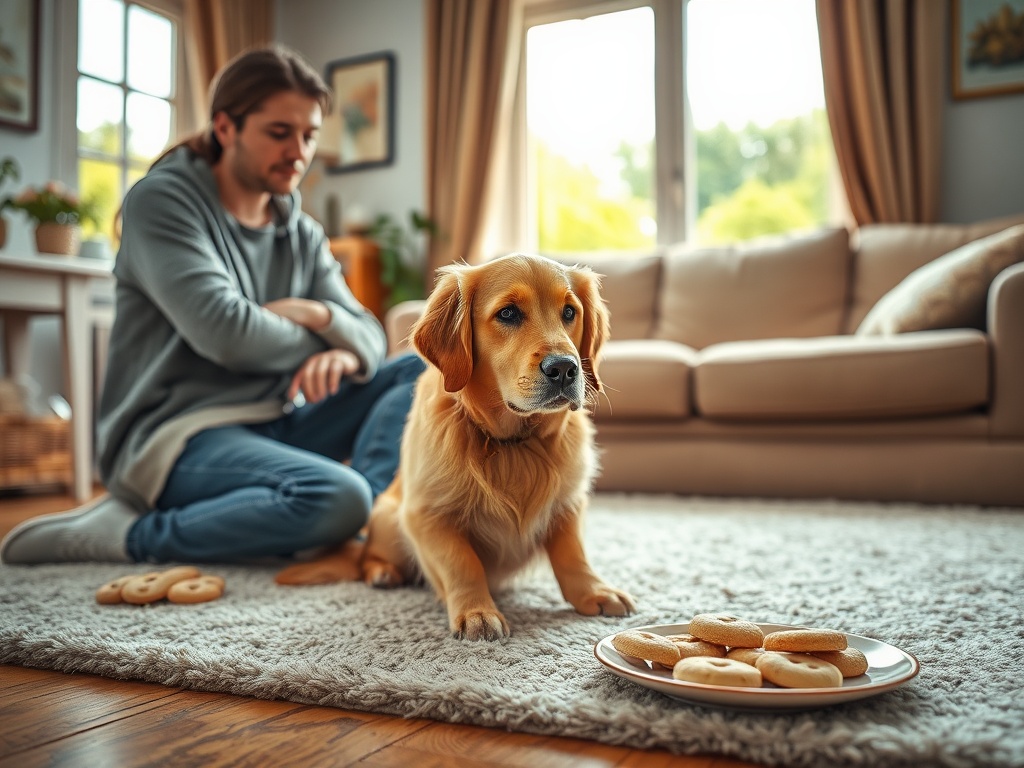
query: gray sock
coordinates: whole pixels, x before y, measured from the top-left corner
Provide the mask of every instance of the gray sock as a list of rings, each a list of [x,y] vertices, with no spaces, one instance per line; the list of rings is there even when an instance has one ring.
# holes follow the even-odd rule
[[[68,512],[32,518],[20,524],[7,535],[0,546],[0,562],[7,564],[25,564],[71,562],[132,562],[127,550],[127,534],[139,515],[131,506],[106,494],[84,506]]]

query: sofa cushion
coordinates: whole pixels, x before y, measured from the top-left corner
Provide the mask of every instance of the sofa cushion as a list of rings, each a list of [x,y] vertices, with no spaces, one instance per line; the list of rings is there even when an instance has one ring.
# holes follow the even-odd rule
[[[900,417],[961,412],[986,405],[989,394],[989,341],[980,331],[959,329],[923,332],[889,337],[832,336],[812,339],[779,339],[718,344],[700,352],[694,375],[695,411],[710,418],[737,419],[840,419],[874,417]]]
[[[691,416],[691,373],[697,354],[695,350],[678,343],[648,339],[612,341],[605,344],[598,370],[605,392],[599,396],[594,416],[597,423],[644,419],[682,419]]]
[[[706,248],[674,247],[667,253],[655,337],[681,342],[697,349],[721,342],[782,337],[807,337],[839,334],[843,316],[849,263],[849,237],[846,229],[827,229],[807,234],[763,239],[736,246]]]
[[[869,312],[857,330],[858,335],[888,334],[947,328],[975,328],[984,331],[988,290],[995,276],[1008,267],[1024,260],[1024,225],[1020,225],[969,243],[917,269],[884,296]]]
[[[853,236],[853,273],[849,314],[844,324],[844,332],[853,333],[860,325],[868,313],[885,294],[918,268],[972,241],[997,233],[1017,224],[1024,223],[1024,214],[965,225],[878,224],[861,226]]]
[[[602,276],[601,293],[609,309],[611,322],[611,337],[615,339],[642,339],[650,337],[654,320],[658,286],[662,272],[662,255],[658,254],[624,257],[620,254],[603,256],[599,254],[561,255],[551,257],[564,264],[586,266]]]

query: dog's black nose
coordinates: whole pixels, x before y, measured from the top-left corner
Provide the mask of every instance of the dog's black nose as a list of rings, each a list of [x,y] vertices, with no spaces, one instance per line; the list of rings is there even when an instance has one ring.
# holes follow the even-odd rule
[[[577,362],[572,356],[564,355],[548,355],[543,360],[540,366],[543,374],[553,382],[558,384],[560,389],[564,389],[576,379],[579,369]]]

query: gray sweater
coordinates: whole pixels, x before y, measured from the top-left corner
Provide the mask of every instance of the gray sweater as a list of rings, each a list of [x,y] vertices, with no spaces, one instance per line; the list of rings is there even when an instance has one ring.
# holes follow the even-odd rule
[[[209,427],[272,420],[287,412],[286,393],[295,371],[309,356],[332,347],[351,351],[361,360],[360,378],[371,379],[385,355],[385,335],[377,319],[354,299],[329,251],[323,229],[300,209],[299,193],[273,199],[276,223],[260,230],[242,226],[222,207],[210,166],[183,147],[170,154],[132,188],[124,199],[122,240],[113,271],[117,281],[116,312],[98,417],[97,434],[100,474],[109,492],[143,510],[152,508],[189,436]],[[333,316],[328,328],[314,333],[261,307],[263,303],[286,297],[300,297],[324,302]]]

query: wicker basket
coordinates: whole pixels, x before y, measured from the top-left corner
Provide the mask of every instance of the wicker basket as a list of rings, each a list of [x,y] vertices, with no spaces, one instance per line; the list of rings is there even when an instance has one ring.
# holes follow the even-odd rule
[[[70,483],[72,475],[70,422],[54,417],[32,417],[20,414],[0,414],[0,490],[45,485]]]

